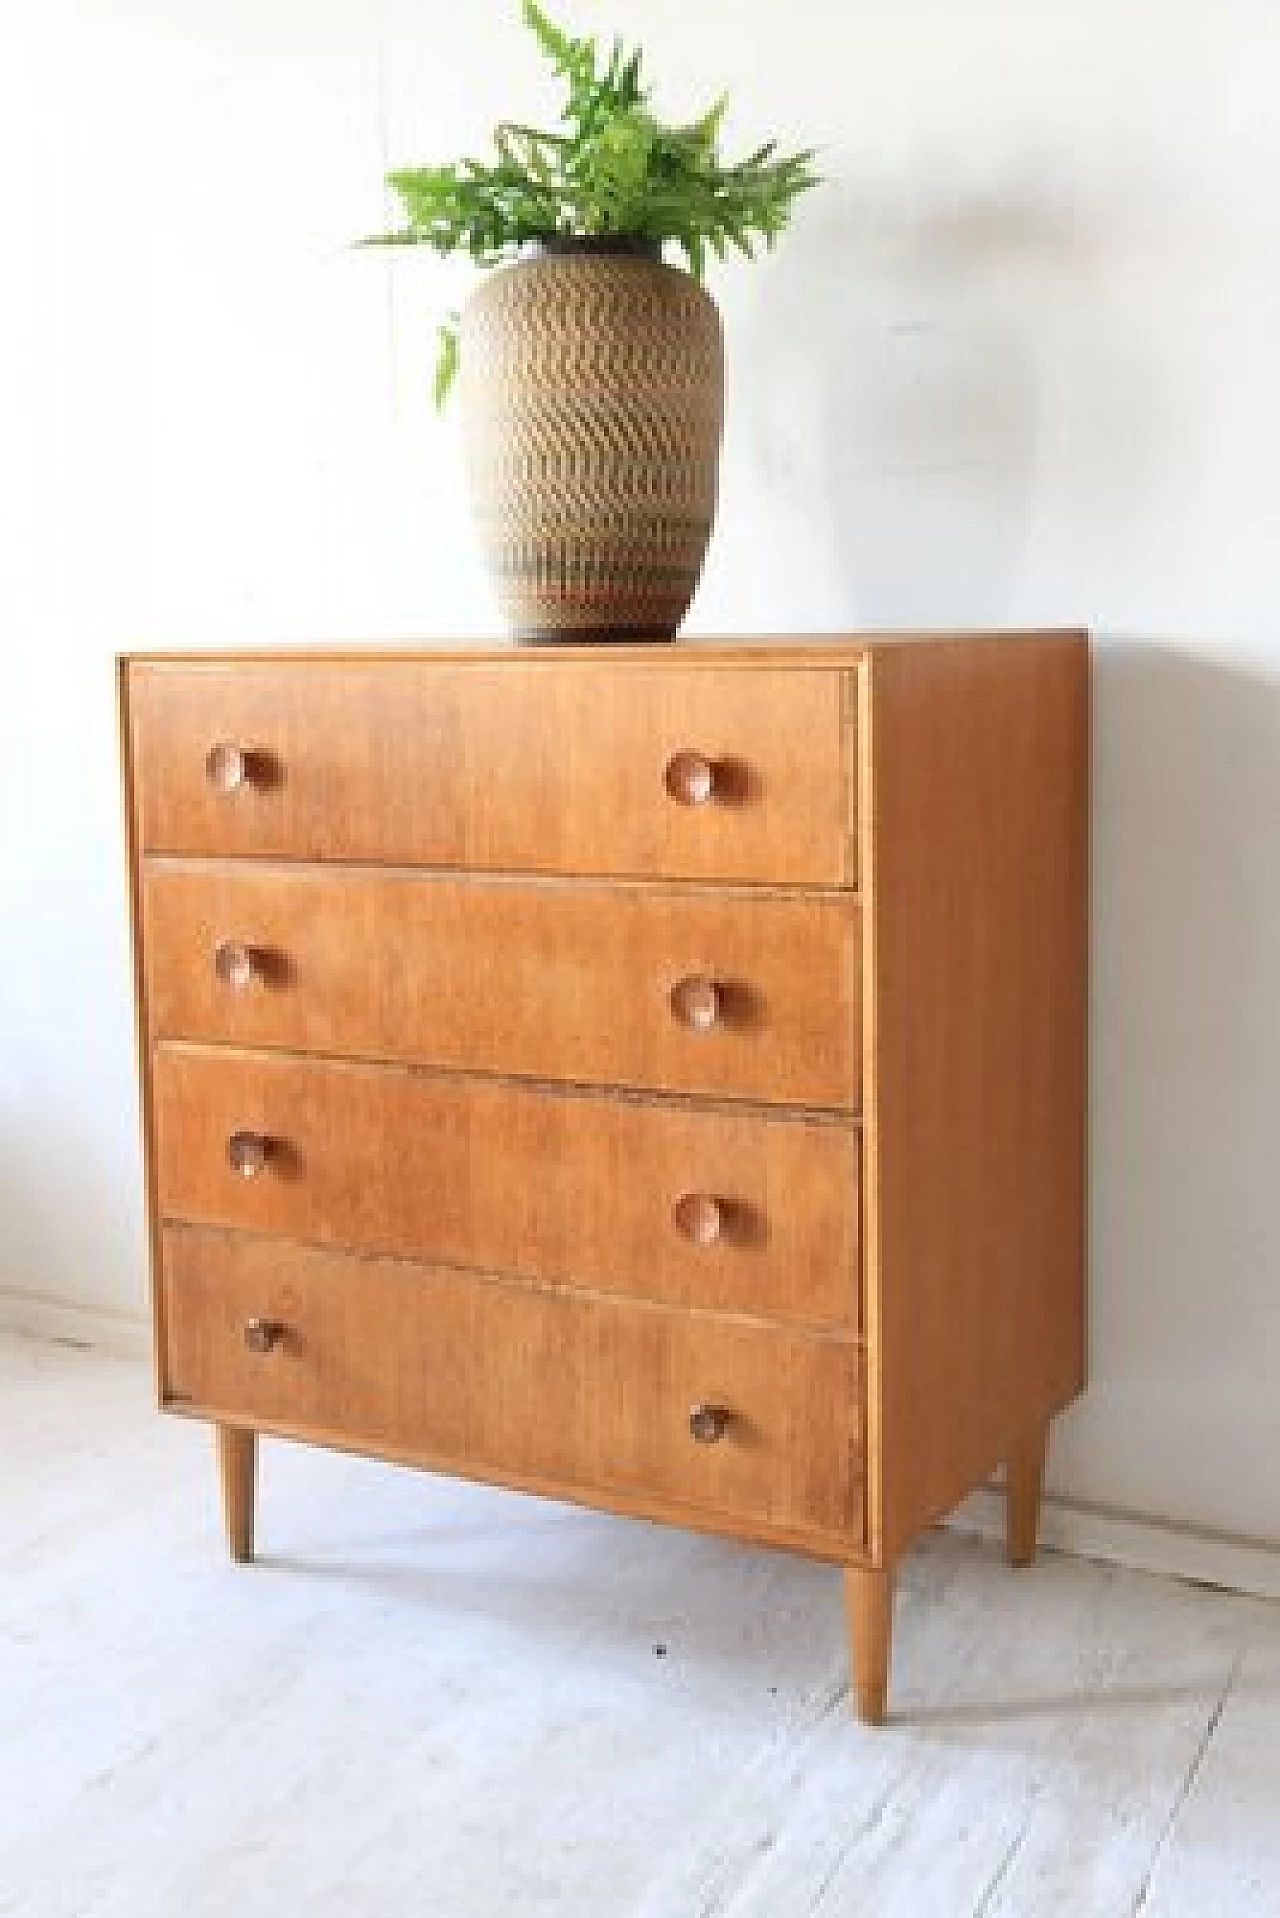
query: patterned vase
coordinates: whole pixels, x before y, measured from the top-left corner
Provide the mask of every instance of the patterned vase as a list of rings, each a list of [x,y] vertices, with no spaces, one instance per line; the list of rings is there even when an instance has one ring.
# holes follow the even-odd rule
[[[691,275],[661,264],[655,247],[615,241],[551,241],[538,256],[492,273],[473,294],[462,314],[460,378],[467,477],[483,552],[505,619],[520,640],[659,640],[673,638],[696,589],[714,517],[723,411],[723,342],[718,310]]]

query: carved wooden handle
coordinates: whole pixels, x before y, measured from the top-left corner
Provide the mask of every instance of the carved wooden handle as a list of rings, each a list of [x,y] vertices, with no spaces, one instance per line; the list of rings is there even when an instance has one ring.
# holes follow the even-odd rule
[[[718,1405],[700,1402],[691,1407],[689,1415],[689,1427],[692,1438],[699,1444],[714,1444],[722,1439],[732,1416],[728,1409]]]
[[[253,947],[240,942],[227,940],[219,943],[215,949],[213,961],[215,973],[220,983],[233,992],[243,992],[262,977],[261,957]]]
[[[277,761],[271,751],[223,739],[211,745],[206,753],[204,767],[207,781],[220,795],[229,796],[248,787],[266,788],[276,783],[281,776]]]
[[[692,1030],[702,1032],[711,1030],[717,1023],[721,1014],[721,991],[715,981],[702,975],[690,975],[678,981],[671,989],[669,997],[671,1009],[675,1017]]]
[[[681,804],[692,806],[705,805],[716,797],[717,775],[716,762],[695,751],[681,751],[670,758],[665,769],[664,782],[668,795]]]
[[[283,1341],[286,1328],[278,1321],[256,1316],[246,1320],[243,1330],[244,1345],[251,1351],[261,1354],[269,1353],[275,1346]]]
[[[227,1141],[227,1155],[230,1166],[238,1174],[246,1179],[260,1176],[267,1168],[271,1150],[271,1142],[264,1134],[248,1130],[239,1130],[232,1134]]]
[[[252,755],[247,749],[233,742],[221,741],[212,745],[206,754],[205,765],[206,777],[210,785],[223,794],[231,794],[253,780]]]
[[[720,1238],[724,1223],[723,1208],[719,1200],[708,1194],[692,1191],[681,1195],[673,1209],[673,1218],[677,1227],[686,1238],[698,1245],[710,1245]]]

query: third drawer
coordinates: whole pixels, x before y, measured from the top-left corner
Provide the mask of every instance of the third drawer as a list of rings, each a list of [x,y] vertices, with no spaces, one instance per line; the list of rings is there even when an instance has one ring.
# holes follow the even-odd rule
[[[307,1241],[480,1268],[691,1305],[856,1328],[858,1319],[858,1130],[849,1122],[736,1112],[436,1073],[162,1046],[154,1063],[158,1200],[165,1218],[284,1234]]]

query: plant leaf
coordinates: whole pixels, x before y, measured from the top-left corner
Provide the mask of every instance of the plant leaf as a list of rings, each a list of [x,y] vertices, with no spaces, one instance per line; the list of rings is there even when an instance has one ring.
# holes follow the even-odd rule
[[[437,413],[442,411],[456,380],[460,362],[459,316],[455,311],[439,323],[437,330],[437,358],[433,384],[433,399]]]
[[[480,269],[514,259],[527,242],[547,232],[633,235],[678,246],[694,275],[701,276],[709,254],[722,261],[731,246],[751,259],[756,238],[770,248],[789,222],[797,199],[820,182],[814,148],[781,153],[770,139],[736,162],[719,156],[727,96],[721,95],[693,122],[673,127],[652,113],[639,49],[614,36],[601,67],[595,35],[576,36],[556,24],[538,0],[519,0],[519,15],[565,93],[557,132],[513,120],[501,122],[493,131],[491,159],[464,157],[440,164],[397,168],[386,177],[404,215],[400,224],[361,243],[369,245],[426,245],[441,255],[466,253]],[[438,371],[446,392],[456,370],[456,349],[446,362],[443,350]]]

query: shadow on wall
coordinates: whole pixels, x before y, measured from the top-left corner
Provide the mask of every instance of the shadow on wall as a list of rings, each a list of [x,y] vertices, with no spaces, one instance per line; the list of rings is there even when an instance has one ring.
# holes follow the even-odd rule
[[[1198,416],[1184,391],[1181,347],[1161,333],[1147,262],[1175,226],[1168,181],[1134,178],[1120,207],[1092,203],[1025,164],[1002,190],[873,198],[831,186],[789,244],[787,270],[765,275],[741,325],[746,363],[770,372],[742,390],[752,455],[767,491],[820,526],[847,624],[872,628],[1013,625],[1063,606],[1087,620],[1090,581],[1155,593],[1196,510]],[[1097,647],[1092,1205],[1092,1391],[1055,1444],[1054,1485],[1078,1498],[1280,1539],[1280,1480],[1257,1465],[1280,1451],[1280,989],[1280,672],[1244,670],[1218,635],[1174,645],[1103,634]]]
[[[1280,1539],[1280,1483],[1261,1465],[1280,1446],[1280,1123],[1280,681],[1214,662],[1211,643],[1200,656],[1124,638],[1101,638],[1095,664],[1092,1368],[1097,1392],[1064,1427],[1055,1477],[1075,1495]]]
[[[803,471],[814,490],[805,510],[821,515],[850,624],[864,627],[1000,624],[1020,599],[1032,509],[1075,525],[1116,527],[1164,466],[1170,427],[1139,340],[1109,304],[1105,280],[1123,236],[1072,198],[1022,179],[1007,192],[953,201],[870,205],[832,182],[823,195],[824,214],[788,239],[788,268],[765,276],[744,327],[744,365],[769,367],[769,378],[749,388],[753,457],[767,490],[782,499]]]

